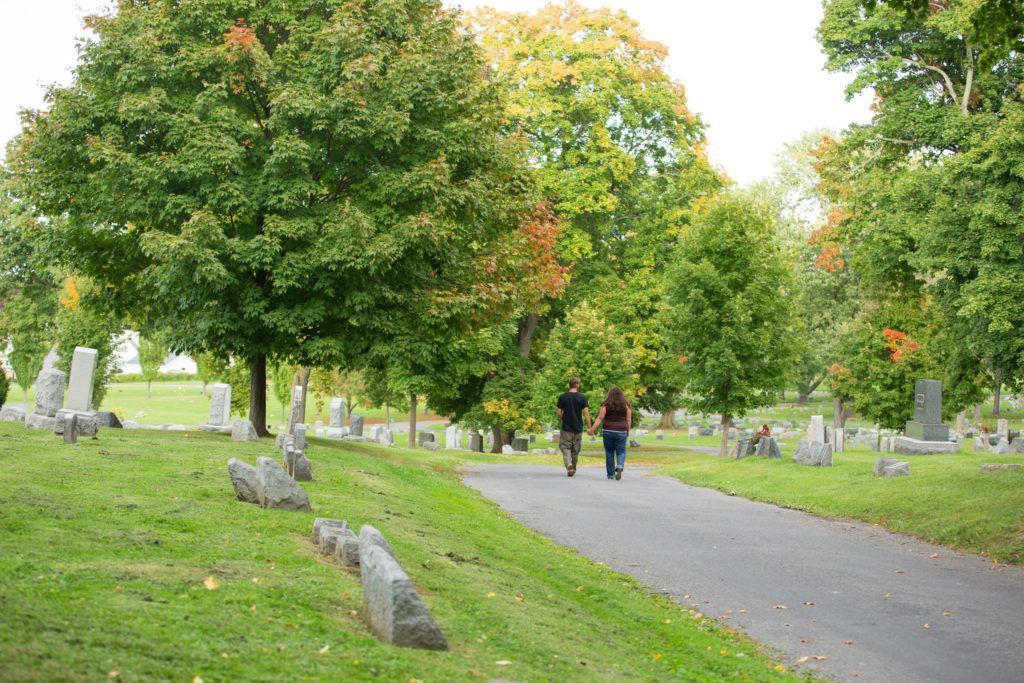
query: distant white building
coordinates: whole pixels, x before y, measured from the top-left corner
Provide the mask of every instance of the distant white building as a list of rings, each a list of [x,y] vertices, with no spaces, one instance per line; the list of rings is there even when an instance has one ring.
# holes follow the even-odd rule
[[[119,365],[119,374],[141,374],[142,370],[139,361],[139,333],[132,331],[126,331],[122,336],[115,350],[115,356]],[[179,373],[196,374],[197,366],[194,360],[187,355],[168,354],[160,368],[160,373]]]

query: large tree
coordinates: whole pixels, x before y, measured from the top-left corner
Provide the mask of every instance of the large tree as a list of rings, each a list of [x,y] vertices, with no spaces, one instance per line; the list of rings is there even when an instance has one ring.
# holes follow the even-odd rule
[[[670,349],[678,359],[675,365],[679,383],[685,393],[683,403],[692,409],[721,415],[722,437],[720,454],[725,456],[729,428],[733,417],[741,417],[752,408],[773,405],[792,372],[796,351],[794,323],[792,267],[783,256],[776,231],[778,221],[770,205],[738,191],[730,191],[701,202],[692,225],[682,233],[668,275],[667,296],[670,307],[668,336]]]
[[[250,420],[265,434],[266,366],[270,355],[316,368],[352,364],[397,325],[406,328],[428,318],[466,326],[484,304],[470,283],[483,279],[486,258],[528,207],[520,155],[499,131],[503,106],[472,39],[437,0],[266,2],[254,0],[121,2],[114,15],[87,18],[96,35],[83,45],[72,86],[50,89],[48,110],[31,112],[10,161],[26,195],[42,214],[67,216],[67,226],[54,235],[55,250],[72,268],[95,278],[108,304],[124,311],[146,306],[175,350],[206,351],[247,363],[250,375]]]

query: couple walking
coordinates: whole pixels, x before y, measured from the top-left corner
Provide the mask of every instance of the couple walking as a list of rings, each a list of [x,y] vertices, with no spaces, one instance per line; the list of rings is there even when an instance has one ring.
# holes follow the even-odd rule
[[[585,417],[588,435],[593,435],[598,426],[604,424],[603,441],[605,450],[607,479],[621,479],[626,457],[626,447],[632,416],[631,407],[620,387],[612,387],[601,405],[598,417],[592,424],[587,396],[579,392],[579,378],[570,378],[568,385],[568,391],[560,395],[557,401],[557,413],[561,421],[559,445],[568,477],[575,475],[582,440],[583,426]]]

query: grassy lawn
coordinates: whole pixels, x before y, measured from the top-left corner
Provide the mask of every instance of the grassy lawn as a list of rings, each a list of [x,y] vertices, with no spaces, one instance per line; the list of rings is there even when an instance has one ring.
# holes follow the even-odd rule
[[[792,448],[783,450],[783,459],[748,458],[737,460],[694,454],[644,452],[639,448],[634,459],[664,464],[658,473],[673,476],[691,485],[714,488],[728,493],[826,516],[860,520],[958,549],[987,555],[1003,563],[1024,564],[1024,470],[980,474],[980,463],[1024,463],[1024,456],[976,453],[966,444],[960,454],[909,456],[874,453],[864,447],[851,448],[835,457],[833,468],[808,467],[791,462]],[[889,479],[872,476],[874,459],[880,455],[898,457],[911,463],[912,477]]]
[[[107,430],[74,446],[62,446],[54,436],[5,422],[0,427],[0,676],[4,681],[191,680],[217,681],[344,680],[428,681],[455,680],[795,680],[795,675],[770,659],[756,644],[647,590],[633,580],[587,560],[522,527],[458,479],[458,467],[469,459],[516,461],[495,456],[421,452],[315,440],[308,451],[317,480],[306,485],[317,515],[347,519],[354,527],[371,522],[386,535],[450,642],[451,652],[439,653],[396,648],[376,642],[360,621],[361,591],[358,577],[319,557],[308,539],[314,514],[263,510],[234,500],[225,462],[232,455],[250,461],[273,450],[271,443],[240,444],[219,435]]]

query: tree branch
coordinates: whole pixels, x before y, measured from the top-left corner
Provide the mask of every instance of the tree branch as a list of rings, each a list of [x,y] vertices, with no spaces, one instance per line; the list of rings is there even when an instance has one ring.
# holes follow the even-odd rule
[[[974,76],[974,59],[973,50],[970,44],[965,41],[967,61],[967,70],[965,87],[962,99],[961,108],[963,115],[968,115],[968,109]]]
[[[956,106],[960,107],[960,102],[957,96],[956,90],[950,77],[944,70],[936,66],[928,64],[922,61],[909,58],[903,57],[904,62],[926,69],[933,71],[941,75],[952,99]]]

